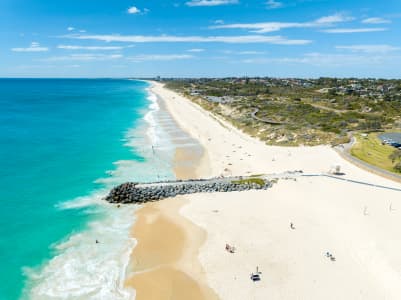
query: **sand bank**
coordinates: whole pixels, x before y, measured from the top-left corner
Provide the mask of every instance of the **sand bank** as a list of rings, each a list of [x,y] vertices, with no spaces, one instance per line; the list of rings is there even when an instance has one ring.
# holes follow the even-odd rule
[[[401,240],[397,238],[401,233],[401,192],[324,177],[303,177],[296,180],[282,180],[270,190],[219,194],[203,194],[184,196],[189,202],[181,208],[181,213],[206,231],[207,237],[199,253],[199,258],[209,286],[223,299],[398,299],[401,294]],[[344,160],[329,146],[286,148],[266,145],[240,132],[225,122],[217,119],[188,100],[156,83],[152,90],[165,100],[167,107],[179,125],[193,137],[199,140],[206,150],[210,164],[201,175],[239,175],[251,173],[278,173],[290,170],[302,170],[306,173],[320,174],[328,172],[334,165],[340,165],[344,173],[343,178],[391,187],[401,188],[398,184],[360,169]],[[261,281],[254,283],[248,276],[258,267],[261,272]],[[237,251],[233,254],[226,252],[224,248],[226,243],[236,245]],[[326,257],[326,251],[335,256],[335,262]],[[290,223],[294,223],[295,229],[290,229]]]

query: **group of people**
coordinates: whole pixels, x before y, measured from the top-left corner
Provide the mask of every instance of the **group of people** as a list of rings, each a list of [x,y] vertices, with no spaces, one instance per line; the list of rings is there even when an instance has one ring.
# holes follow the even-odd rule
[[[258,267],[256,267],[256,272],[252,273],[251,272],[250,279],[253,281],[259,281],[261,280],[260,276],[261,272],[260,272]],[[226,244],[225,249],[227,252],[231,253],[235,253],[236,249],[235,247],[228,244]]]
[[[231,253],[235,253],[235,249],[236,251],[235,247],[228,244],[227,243],[225,248],[226,250],[227,251]]]
[[[335,258],[331,253],[327,252],[326,251],[326,256],[328,259],[329,257],[331,261],[335,261],[336,259]]]

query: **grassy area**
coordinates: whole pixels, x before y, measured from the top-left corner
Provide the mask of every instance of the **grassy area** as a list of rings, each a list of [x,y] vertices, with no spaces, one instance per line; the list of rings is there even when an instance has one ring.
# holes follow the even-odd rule
[[[351,150],[351,154],[359,159],[364,161],[370,164],[378,167],[392,172],[396,172],[394,169],[394,165],[389,157],[389,155],[394,152],[395,148],[387,145],[383,145],[380,139],[378,138],[377,133],[371,133],[364,137],[360,135],[356,135],[356,143]]]
[[[265,180],[264,180],[260,178],[250,178],[248,179],[239,180],[235,181],[232,181],[233,184],[250,184],[254,183],[259,185],[261,186],[265,185]]]

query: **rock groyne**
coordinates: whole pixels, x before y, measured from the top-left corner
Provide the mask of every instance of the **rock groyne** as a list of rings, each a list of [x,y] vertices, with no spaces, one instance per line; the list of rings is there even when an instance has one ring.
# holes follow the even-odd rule
[[[120,185],[112,189],[109,194],[105,199],[106,200],[111,203],[144,203],[150,201],[155,201],[179,195],[198,193],[226,192],[264,189],[270,188],[273,184],[269,181],[261,178],[249,177],[248,178],[238,177],[234,178],[219,178],[204,180],[174,181],[155,183],[140,183],[128,182]]]

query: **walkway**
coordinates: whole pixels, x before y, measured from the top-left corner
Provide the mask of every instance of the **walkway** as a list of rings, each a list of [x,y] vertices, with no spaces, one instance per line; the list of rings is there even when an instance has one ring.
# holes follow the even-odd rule
[[[254,110],[251,114],[251,117],[256,120],[262,122],[273,125],[280,125],[287,124],[286,122],[282,122],[274,121],[270,119],[260,118],[255,115],[259,112],[259,108],[254,108]]]
[[[333,147],[333,148],[341,157],[360,168],[361,168],[367,171],[386,178],[395,181],[399,183],[401,183],[401,176],[367,163],[355,157],[350,154],[350,150],[354,144],[356,139],[352,137],[350,143],[337,146]]]

